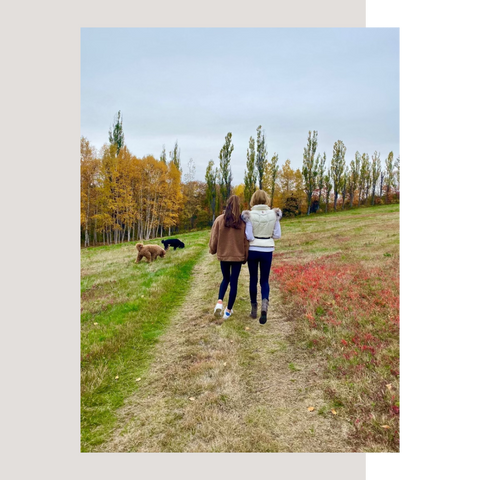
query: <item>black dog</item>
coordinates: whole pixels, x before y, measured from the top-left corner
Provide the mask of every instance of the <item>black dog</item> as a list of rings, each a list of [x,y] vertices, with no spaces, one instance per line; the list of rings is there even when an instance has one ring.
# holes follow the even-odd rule
[[[161,241],[163,244],[166,251],[171,245],[175,250],[178,248],[184,248],[185,246],[185,244],[181,241],[178,239],[171,239],[167,240],[163,240]]]

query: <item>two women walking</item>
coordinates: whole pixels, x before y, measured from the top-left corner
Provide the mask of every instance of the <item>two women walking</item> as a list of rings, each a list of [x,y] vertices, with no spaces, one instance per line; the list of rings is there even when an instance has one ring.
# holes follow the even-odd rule
[[[238,280],[242,264],[248,261],[248,266],[250,275],[249,290],[251,305],[251,318],[257,318],[258,306],[257,287],[260,280],[261,304],[260,324],[266,324],[269,301],[269,276],[275,244],[274,240],[281,238],[280,220],[282,216],[281,210],[277,208],[272,209],[268,206],[269,196],[262,190],[257,190],[253,195],[250,202],[251,210],[243,211],[240,215],[240,201],[238,196],[232,195],[228,200],[226,209],[224,214],[217,217],[212,227],[209,247],[211,254],[217,254],[220,264],[223,278],[219,291],[218,300],[214,310],[215,316],[221,316],[223,308],[223,301],[228,285],[230,285],[230,292],[227,307],[224,312],[223,318],[228,319],[233,312],[233,307],[237,294]]]

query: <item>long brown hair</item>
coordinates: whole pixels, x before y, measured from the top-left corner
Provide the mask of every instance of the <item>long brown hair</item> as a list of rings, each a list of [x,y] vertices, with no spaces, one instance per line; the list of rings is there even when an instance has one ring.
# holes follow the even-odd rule
[[[227,227],[240,228],[242,220],[241,217],[240,200],[237,195],[231,195],[228,199],[224,217],[225,219],[225,226]]]

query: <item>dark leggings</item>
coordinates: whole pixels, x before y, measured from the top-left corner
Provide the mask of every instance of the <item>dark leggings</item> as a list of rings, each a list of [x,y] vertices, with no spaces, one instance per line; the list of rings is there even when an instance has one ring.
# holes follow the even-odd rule
[[[223,277],[222,283],[220,285],[219,294],[218,298],[223,300],[228,286],[230,283],[230,290],[228,304],[227,306],[228,310],[232,310],[236,298],[237,292],[238,280],[242,264],[242,262],[231,262],[221,261],[220,264]]]
[[[250,276],[250,283],[249,290],[251,303],[257,303],[258,270],[260,267],[260,276],[261,298],[264,299],[269,299],[269,282],[268,284],[270,270],[272,261],[273,252],[262,252],[249,250],[248,265]]]

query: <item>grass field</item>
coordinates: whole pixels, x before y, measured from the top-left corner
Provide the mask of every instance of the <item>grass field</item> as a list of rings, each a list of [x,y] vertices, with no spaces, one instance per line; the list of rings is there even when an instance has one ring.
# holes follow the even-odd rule
[[[81,451],[298,451],[399,451],[399,205],[394,205],[282,220],[282,238],[276,242],[271,278],[271,305],[268,323],[264,326],[249,318],[248,271],[243,267],[233,317],[221,325],[212,316],[221,277],[217,259],[208,254],[209,230],[180,236],[187,248],[168,252],[164,259],[136,264],[135,243],[82,249],[81,378]]]

